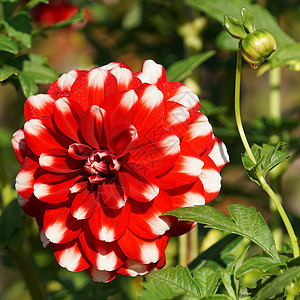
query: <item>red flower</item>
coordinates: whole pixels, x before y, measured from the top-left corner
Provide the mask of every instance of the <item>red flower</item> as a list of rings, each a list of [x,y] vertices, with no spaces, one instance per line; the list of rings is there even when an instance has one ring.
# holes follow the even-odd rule
[[[126,64],[114,63],[87,71],[74,70],[62,76],[51,85],[46,95],[42,94],[28,98],[25,104],[25,126],[15,133],[12,142],[16,156],[22,165],[16,180],[16,188],[19,194],[19,203],[27,214],[36,218],[44,246],[52,245],[58,264],[74,272],[88,269],[94,280],[107,282],[113,279],[118,273],[133,276],[145,274],[153,269],[162,267],[165,263],[165,250],[170,236],[177,236],[191,229],[194,223],[178,222],[175,218],[159,215],[172,209],[196,205],[203,205],[214,198],[220,190],[220,170],[228,161],[226,146],[213,135],[212,128],[205,116],[199,112],[200,104],[197,97],[189,88],[178,82],[167,82],[164,68],[148,59],[140,73],[133,73]]]

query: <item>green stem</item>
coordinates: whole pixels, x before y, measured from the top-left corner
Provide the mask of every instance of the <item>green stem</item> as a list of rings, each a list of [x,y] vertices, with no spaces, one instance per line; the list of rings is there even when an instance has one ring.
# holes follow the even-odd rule
[[[17,250],[16,251],[9,249],[8,250],[9,255],[10,255],[15,262],[18,267],[30,293],[33,300],[42,300],[46,299],[43,288],[42,287],[39,278],[33,265],[31,261],[30,261],[21,244]]]
[[[258,168],[256,168],[256,173],[259,181],[261,185],[264,190],[270,197],[272,201],[276,207],[283,221],[291,241],[294,257],[299,257],[299,249],[296,236],[292,226],[288,217],[280,202],[280,200],[268,184]],[[246,137],[243,127],[241,119],[240,104],[240,93],[241,71],[241,43],[239,43],[237,55],[236,75],[235,90],[235,113],[237,126],[242,142],[249,157],[253,162],[256,165],[256,160],[252,152]]]

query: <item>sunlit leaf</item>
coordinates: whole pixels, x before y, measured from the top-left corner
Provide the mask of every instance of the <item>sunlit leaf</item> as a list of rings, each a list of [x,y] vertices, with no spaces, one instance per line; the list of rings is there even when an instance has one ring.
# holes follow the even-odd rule
[[[247,9],[243,7],[241,10],[241,13],[243,24],[250,33],[254,31],[255,31],[254,18],[252,12]]]
[[[18,76],[18,78],[20,82],[22,90],[26,98],[30,97],[32,95],[37,94],[38,90],[38,88],[34,80],[22,72],[20,72]]]
[[[3,51],[15,54],[19,53],[18,52],[18,48],[16,43],[9,37],[3,34],[0,34],[0,51]]]
[[[5,65],[0,68],[0,82],[4,81],[5,80],[11,76],[14,75],[18,74],[18,70],[14,67],[7,65]]]

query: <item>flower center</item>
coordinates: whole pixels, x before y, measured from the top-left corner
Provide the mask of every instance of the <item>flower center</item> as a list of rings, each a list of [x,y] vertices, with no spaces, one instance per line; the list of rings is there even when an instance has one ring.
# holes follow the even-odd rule
[[[84,168],[85,172],[91,174],[91,176],[89,176],[89,181],[92,183],[100,183],[102,182],[108,177],[115,174],[120,168],[120,163],[118,159],[114,157],[113,156],[108,150],[94,150],[87,159],[85,163]]]

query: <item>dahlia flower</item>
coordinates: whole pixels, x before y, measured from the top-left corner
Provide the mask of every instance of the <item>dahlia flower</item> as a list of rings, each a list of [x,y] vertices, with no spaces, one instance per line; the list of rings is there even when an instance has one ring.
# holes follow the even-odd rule
[[[167,82],[166,73],[163,67],[150,59],[143,63],[142,72],[132,72],[126,64],[115,62],[87,71],[74,70],[62,76],[51,85],[47,93],[29,97],[25,104],[24,112],[26,123],[13,136],[12,142],[16,157],[22,165],[16,179],[16,188],[19,195],[19,203],[25,213],[35,218],[39,227],[41,239],[45,247],[51,246],[59,264],[71,271],[88,270],[94,281],[107,282],[119,274],[133,276],[146,274],[152,270],[163,267],[165,263],[165,250],[170,236],[177,236],[190,230],[195,224],[191,222],[180,222],[174,217],[160,215],[172,209],[204,204],[217,196],[221,186],[220,170],[229,161],[225,145],[213,135],[212,127],[205,116],[199,112],[200,101],[187,86],[177,82]]]

